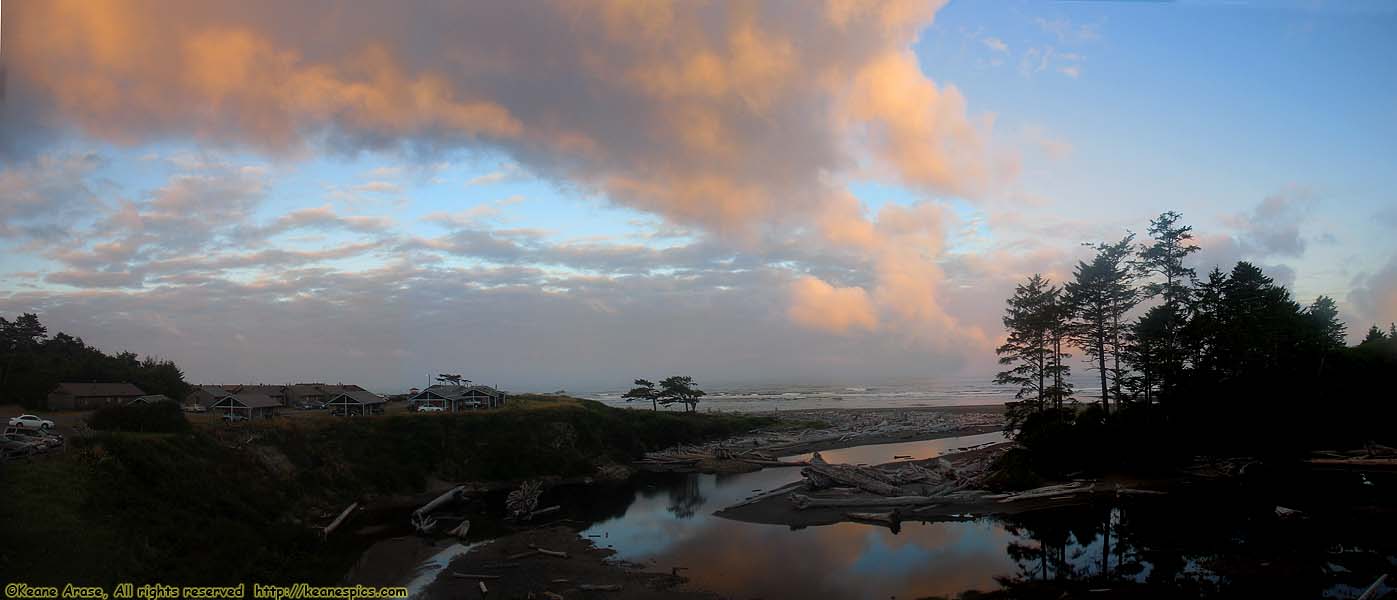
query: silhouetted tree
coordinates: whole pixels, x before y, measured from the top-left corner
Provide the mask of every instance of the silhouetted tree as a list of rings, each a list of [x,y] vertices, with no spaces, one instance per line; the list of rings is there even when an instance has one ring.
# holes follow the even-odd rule
[[[1036,273],[1022,284],[1017,286],[1013,295],[1008,299],[1003,322],[1007,335],[1005,343],[996,349],[999,363],[1010,368],[997,374],[995,382],[1002,385],[1013,385],[1018,387],[1015,398],[1032,406],[1035,411],[1042,409],[1046,393],[1047,367],[1050,361],[1047,326],[1045,315],[1052,289],[1047,280]]]
[[[1309,348],[1318,358],[1318,367],[1316,374],[1322,377],[1328,355],[1346,346],[1346,326],[1340,319],[1336,302],[1330,297],[1321,295],[1305,310],[1305,317],[1310,327]]]
[[[1169,310],[1163,305],[1156,305],[1136,320],[1130,328],[1127,334],[1124,358],[1131,371],[1126,380],[1128,389],[1143,406],[1147,407],[1156,400],[1160,384],[1163,349],[1168,342],[1167,333]]]
[[[1165,309],[1157,318],[1162,319],[1164,335],[1157,362],[1162,385],[1172,384],[1182,370],[1185,354],[1179,344],[1179,329],[1184,326],[1193,285],[1196,279],[1196,272],[1184,264],[1185,258],[1201,249],[1193,243],[1192,227],[1178,224],[1183,215],[1173,211],[1168,211],[1151,220],[1148,234],[1153,242],[1140,245],[1134,265],[1143,277],[1153,279],[1143,287],[1144,298],[1161,298]]]
[[[1028,413],[1040,412],[1048,405],[1060,408],[1063,402],[1071,396],[1070,367],[1062,361],[1071,356],[1063,351],[1063,343],[1067,336],[1070,311],[1064,304],[1061,290],[1036,273],[1017,288],[1008,302],[1003,320],[1008,335],[1005,343],[996,349],[1000,364],[1012,367],[997,374],[995,383],[1018,386],[1016,397],[1021,402],[1010,410],[1006,420],[1006,430],[1013,431]]]
[[[1376,325],[1372,325],[1365,336],[1361,343],[1363,344],[1374,343],[1380,343],[1389,339],[1387,334]]]
[[[1224,318],[1223,297],[1223,288],[1228,276],[1216,267],[1209,274],[1207,280],[1199,285],[1190,309],[1191,318],[1180,328],[1180,335],[1177,339],[1189,350],[1183,354],[1189,355],[1195,373],[1211,377],[1217,376],[1220,361],[1218,351]],[[1165,339],[1163,343],[1168,344],[1171,339]],[[1169,319],[1174,319],[1177,315],[1170,315]],[[1160,352],[1163,352],[1164,346],[1160,346]]]
[[[80,339],[61,332],[47,339],[47,329],[34,314],[25,313],[12,320],[0,317],[0,377],[0,402],[16,402],[33,407],[42,407],[49,392],[61,381],[123,381],[133,383],[148,393],[182,398],[188,391],[183,374],[173,362],[148,357],[143,359],[131,351],[108,355],[87,345]]]
[[[681,403],[685,405],[687,411],[691,412],[695,411],[700,398],[707,394],[695,386],[691,376],[672,376],[660,381],[660,388],[659,400],[660,404]]]
[[[652,408],[657,412],[660,393],[656,388],[653,382],[643,379],[637,379],[632,383],[636,386],[621,396],[628,401],[637,400],[647,400],[652,402]]]
[[[1095,362],[1100,378],[1101,404],[1105,413],[1109,415],[1112,390],[1119,392],[1124,374],[1120,367],[1120,358],[1124,348],[1124,316],[1139,301],[1131,282],[1132,278],[1128,263],[1133,241],[1133,233],[1112,244],[1097,244],[1097,253],[1091,262],[1079,262],[1074,272],[1074,280],[1065,286],[1065,291],[1074,311],[1073,341]]]

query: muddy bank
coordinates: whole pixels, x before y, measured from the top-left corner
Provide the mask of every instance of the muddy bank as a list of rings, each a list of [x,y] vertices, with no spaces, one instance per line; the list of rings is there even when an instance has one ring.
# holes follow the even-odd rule
[[[429,600],[481,597],[483,583],[489,597],[512,598],[554,598],[603,597],[617,600],[647,598],[683,600],[707,600],[721,598],[714,594],[684,589],[684,576],[670,572],[650,572],[638,565],[608,560],[615,552],[598,546],[564,525],[515,533],[483,544],[452,561],[420,595]]]

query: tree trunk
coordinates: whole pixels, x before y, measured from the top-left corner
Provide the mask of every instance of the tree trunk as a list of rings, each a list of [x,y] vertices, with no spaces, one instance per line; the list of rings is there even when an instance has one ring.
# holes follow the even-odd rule
[[[1101,394],[1101,402],[1103,410],[1106,416],[1110,415],[1109,396],[1107,381],[1107,373],[1105,367],[1106,362],[1105,345],[1105,336],[1099,325],[1097,332],[1097,354],[1100,378]]]

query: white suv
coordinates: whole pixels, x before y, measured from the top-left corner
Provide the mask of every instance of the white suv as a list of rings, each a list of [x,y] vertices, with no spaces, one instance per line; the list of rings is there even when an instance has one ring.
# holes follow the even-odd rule
[[[27,414],[12,418],[8,421],[10,426],[29,429],[33,429],[46,430],[54,426],[54,422],[50,420],[46,420],[34,415]]]

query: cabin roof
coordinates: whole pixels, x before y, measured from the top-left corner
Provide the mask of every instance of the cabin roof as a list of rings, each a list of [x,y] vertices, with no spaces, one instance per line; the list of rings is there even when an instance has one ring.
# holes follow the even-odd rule
[[[214,403],[214,407],[225,406],[230,402],[235,402],[243,407],[252,408],[257,408],[280,407],[281,403],[265,395],[251,392],[234,395],[230,394]]]
[[[347,390],[335,395],[330,401],[331,405],[344,402],[336,402],[342,398],[350,399],[362,405],[381,404],[385,403],[385,400],[377,395],[361,389],[355,389],[353,390]]]
[[[504,392],[487,386],[477,385],[466,386],[446,385],[432,385],[413,396],[412,400],[434,397],[450,400],[466,399],[472,396],[487,396],[497,398],[504,397]]]
[[[148,403],[167,402],[172,401],[172,399],[165,395],[161,394],[154,394],[152,395],[143,395],[133,399],[132,402],[141,402]]]

